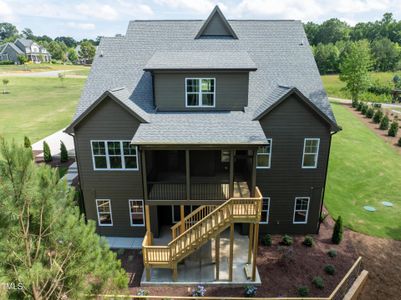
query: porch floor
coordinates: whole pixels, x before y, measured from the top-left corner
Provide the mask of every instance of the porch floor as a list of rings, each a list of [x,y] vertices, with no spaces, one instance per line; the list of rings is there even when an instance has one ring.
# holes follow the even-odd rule
[[[244,268],[247,264],[248,250],[248,236],[241,235],[235,230],[234,242],[233,277],[233,281],[228,281],[229,255],[229,230],[227,230],[220,235],[220,270],[219,274],[220,280],[215,281],[215,243],[214,239],[191,255],[178,265],[178,272],[177,281],[172,281],[172,271],[169,269],[151,269],[151,280],[147,282],[145,271],[142,275],[141,282],[141,286],[179,285],[194,285],[199,284],[208,285],[243,286],[248,284],[257,285],[262,285],[258,271],[256,269],[256,282],[248,280],[245,274]],[[166,245],[171,239],[171,231],[166,227],[161,230],[160,238],[154,239],[154,245]]]

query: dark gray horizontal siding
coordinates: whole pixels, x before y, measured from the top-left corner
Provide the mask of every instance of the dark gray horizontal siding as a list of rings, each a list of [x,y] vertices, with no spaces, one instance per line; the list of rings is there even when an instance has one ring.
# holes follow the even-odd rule
[[[93,219],[97,222],[97,215],[95,199],[110,199],[112,204],[112,209],[114,226],[110,227],[97,227],[98,232],[105,235],[124,236],[143,236],[145,231],[144,227],[131,227],[129,219],[128,199],[143,199],[142,179],[140,170],[136,171],[95,171],[93,167],[90,140],[131,140],[139,125],[137,120],[117,103],[109,99],[105,99],[79,124],[75,130],[75,135],[80,175],[84,198],[86,212],[88,219]],[[141,160],[138,156],[138,164]]]
[[[260,121],[262,127],[267,137],[272,139],[272,150],[271,169],[257,169],[257,183],[263,195],[270,198],[270,212],[269,225],[261,225],[261,232],[280,233],[312,233],[316,232],[319,218],[322,189],[324,188],[330,137],[330,132],[328,127],[317,114],[304,104],[301,100],[294,96],[283,102]],[[302,158],[304,142],[304,138],[320,138],[320,144],[317,169],[302,169]],[[310,197],[310,206],[307,224],[293,224],[293,217],[295,197]]]
[[[154,80],[155,102],[158,110],[163,111],[186,111],[191,110],[195,111],[208,110],[243,110],[248,103],[248,86],[249,76],[248,72],[241,72],[227,73],[223,72],[175,73],[166,73],[155,73]],[[185,89],[185,78],[216,78],[215,97],[215,108],[186,108]]]

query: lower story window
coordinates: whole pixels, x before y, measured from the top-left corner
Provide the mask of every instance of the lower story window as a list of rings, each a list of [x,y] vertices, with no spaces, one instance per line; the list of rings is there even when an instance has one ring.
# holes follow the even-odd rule
[[[129,204],[130,220],[131,226],[143,226],[145,225],[144,214],[144,205],[143,200],[129,200]]]
[[[263,224],[268,224],[269,220],[270,201],[270,197],[263,197],[262,209],[261,214],[261,219],[260,223]]]
[[[101,226],[113,226],[112,214],[111,205],[111,201],[108,199],[96,199],[97,212],[98,216],[98,225]]]
[[[307,222],[309,206],[310,198],[308,197],[296,197],[295,200],[294,210],[293,223],[296,224],[306,224]]]

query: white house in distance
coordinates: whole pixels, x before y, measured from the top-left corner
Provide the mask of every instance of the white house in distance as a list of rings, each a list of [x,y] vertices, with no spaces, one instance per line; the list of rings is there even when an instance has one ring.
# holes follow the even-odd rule
[[[29,61],[36,63],[46,62],[50,62],[51,56],[49,52],[43,47],[38,44],[32,40],[23,38],[19,38],[13,43],[7,43],[3,45],[0,45],[0,61],[11,61],[15,63],[19,63],[18,56],[25,55]]]

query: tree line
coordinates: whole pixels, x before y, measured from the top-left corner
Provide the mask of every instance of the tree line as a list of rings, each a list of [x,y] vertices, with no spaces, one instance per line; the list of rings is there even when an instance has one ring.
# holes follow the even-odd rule
[[[335,18],[327,20],[321,24],[310,22],[304,24],[305,31],[312,48],[319,70],[321,74],[339,73],[343,61],[348,51],[358,42],[362,42],[367,47],[372,59],[371,65],[371,69],[375,71],[392,71],[401,70],[401,22],[394,19],[392,13],[385,13],[381,19],[373,22],[361,22],[352,27],[345,22]]]
[[[66,62],[76,63],[80,60],[83,60],[84,62],[92,60],[96,51],[95,47],[99,44],[101,36],[98,36],[95,40],[91,39],[83,39],[79,41],[75,40],[73,37],[65,36],[60,36],[53,39],[46,35],[39,36],[34,34],[30,28],[26,28],[19,32],[15,25],[6,22],[4,23],[0,23],[0,45],[9,42],[13,42],[19,38],[26,38],[34,41],[45,48],[51,55],[53,62],[65,63]],[[78,44],[80,47],[79,51],[75,51]]]

